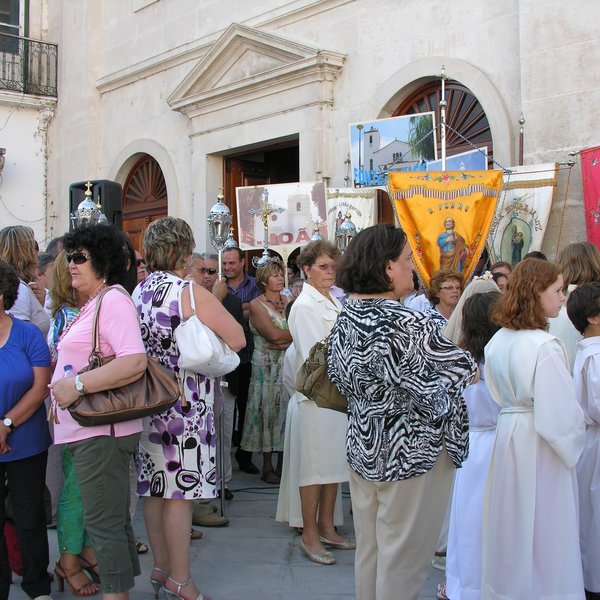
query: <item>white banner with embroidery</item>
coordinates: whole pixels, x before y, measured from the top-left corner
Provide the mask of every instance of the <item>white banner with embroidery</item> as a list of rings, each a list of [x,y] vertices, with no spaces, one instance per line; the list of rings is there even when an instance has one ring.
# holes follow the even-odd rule
[[[488,237],[488,244],[492,262],[505,261],[514,266],[529,252],[541,250],[551,208],[553,195],[557,179],[557,163],[542,164],[510,167],[510,173],[504,175],[502,189]]]
[[[350,219],[358,232],[377,223],[377,188],[328,188],[326,201],[327,213],[327,224],[328,240],[335,244],[338,230],[346,215],[350,215]]]

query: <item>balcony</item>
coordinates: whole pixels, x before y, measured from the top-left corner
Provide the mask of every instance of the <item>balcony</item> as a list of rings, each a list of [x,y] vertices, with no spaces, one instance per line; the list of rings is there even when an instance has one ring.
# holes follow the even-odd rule
[[[7,90],[40,96],[57,97],[57,78],[58,48],[57,44],[49,43],[5,33],[0,33],[0,90]]]

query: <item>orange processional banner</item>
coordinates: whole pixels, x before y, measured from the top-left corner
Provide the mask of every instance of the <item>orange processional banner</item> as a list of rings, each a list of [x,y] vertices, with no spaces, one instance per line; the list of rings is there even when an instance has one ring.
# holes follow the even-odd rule
[[[391,199],[401,226],[406,233],[413,253],[413,262],[423,282],[428,286],[432,274],[439,270],[453,270],[461,272],[465,282],[469,279],[484,247],[502,183],[502,170],[482,171],[390,172],[388,178]]]

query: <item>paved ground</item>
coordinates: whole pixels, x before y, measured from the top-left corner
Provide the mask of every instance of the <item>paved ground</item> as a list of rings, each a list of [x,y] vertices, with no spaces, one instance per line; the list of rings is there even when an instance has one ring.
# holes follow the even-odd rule
[[[337,561],[337,565],[327,566],[314,564],[301,555],[298,546],[298,535],[284,524],[275,521],[278,488],[263,483],[259,478],[234,470],[231,488],[235,496],[233,500],[226,503],[226,514],[231,520],[230,526],[220,528],[204,528],[204,539],[192,542],[192,573],[200,589],[214,600],[322,600],[354,599],[353,569],[354,551],[334,551]],[[141,556],[142,576],[138,577],[136,587],[130,594],[131,600],[153,600],[153,592],[148,580],[152,565],[151,553]],[[443,573],[432,568],[419,599],[427,600],[436,598],[436,586],[442,579]],[[344,508],[347,523],[342,532],[353,536],[349,496],[345,493]],[[55,530],[49,530],[51,565],[55,562],[58,556]],[[139,504],[134,524],[138,537],[146,538]],[[11,588],[10,599],[15,600],[28,600],[16,581]],[[68,595],[68,590],[61,595],[53,585],[52,597],[56,600]]]

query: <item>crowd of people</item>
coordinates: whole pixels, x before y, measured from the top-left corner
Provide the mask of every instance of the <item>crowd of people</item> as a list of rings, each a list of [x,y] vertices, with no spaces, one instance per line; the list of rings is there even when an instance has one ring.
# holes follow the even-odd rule
[[[438,587],[439,599],[464,600],[548,599],[577,600],[600,598],[600,393],[600,251],[587,241],[567,246],[554,264],[538,251],[513,264],[500,261],[468,282],[463,280],[460,261],[443,265],[424,290],[417,279],[406,234],[394,225],[376,225],[357,233],[343,253],[323,239],[306,244],[291,266],[274,257],[262,263],[253,277],[247,272],[244,253],[235,246],[218,255],[194,253],[197,241],[185,220],[168,216],[149,224],[139,251],[114,225],[81,225],[38,252],[32,229],[15,225],[0,230],[0,494],[0,522],[14,521],[22,562],[22,588],[32,599],[49,600],[47,523],[56,524],[59,556],[53,570],[60,590],[67,584],[75,596],[106,595],[108,600],[125,600],[140,571],[138,553],[149,550],[134,534],[131,523],[139,496],[153,562],[150,580],[157,599],[162,592],[176,600],[204,600],[190,573],[190,540],[201,535],[192,525],[225,526],[229,519],[214,513],[210,503],[221,491],[231,501],[232,455],[240,469],[279,489],[276,518],[298,533],[298,550],[311,562],[334,566],[337,551],[355,551],[355,583],[357,600],[417,599],[434,555],[446,556],[446,581]],[[117,388],[139,379],[151,357],[178,374],[182,394],[171,408],[153,416],[106,425],[82,426],[67,409],[86,394]],[[181,368],[176,327],[190,319],[199,319],[240,356],[239,367],[220,379]],[[328,377],[348,400],[347,414],[322,408],[295,389],[296,375],[314,345],[327,338]],[[0,600],[8,598],[12,563],[7,540],[0,535]],[[344,534],[341,485],[349,482],[355,539]],[[115,358],[93,370],[87,370],[97,318],[101,355]]]

